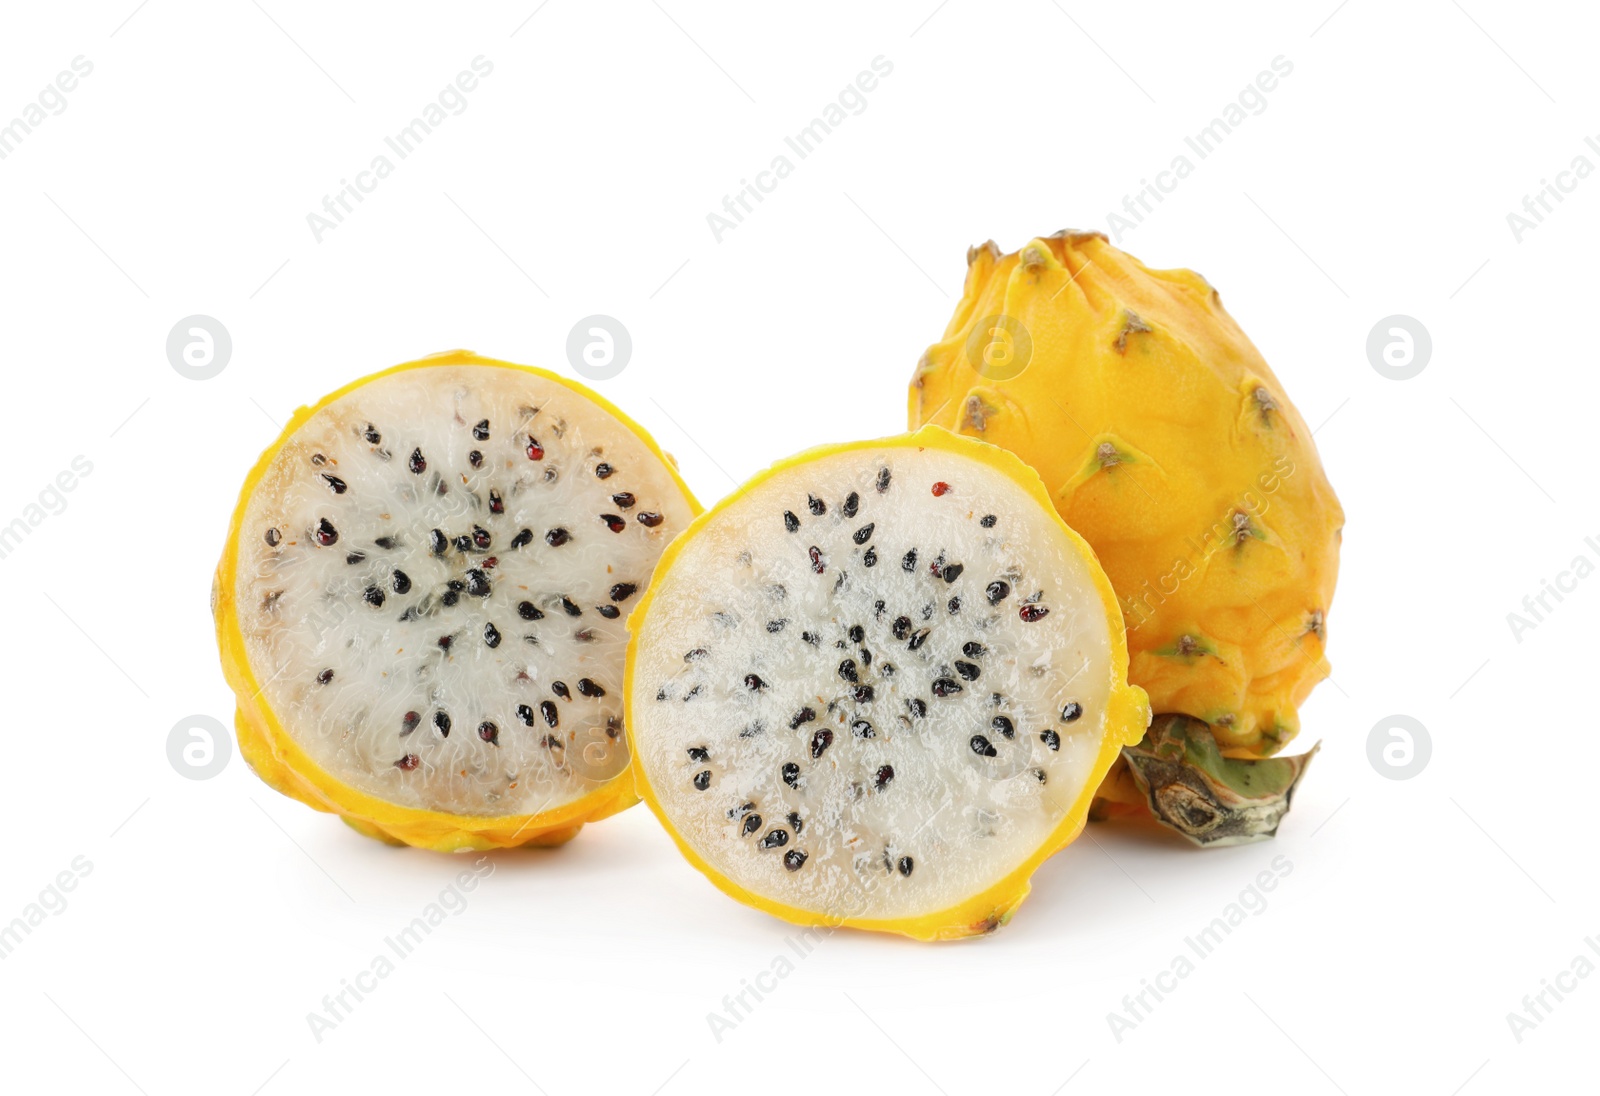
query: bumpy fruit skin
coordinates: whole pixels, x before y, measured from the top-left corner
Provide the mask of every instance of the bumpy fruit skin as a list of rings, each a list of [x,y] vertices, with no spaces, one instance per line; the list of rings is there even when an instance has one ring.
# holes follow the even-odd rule
[[[1114,681],[1107,702],[1106,734],[1089,779],[1048,840],[1010,874],[987,889],[948,909],[907,919],[839,918],[777,902],[741,887],[706,861],[675,829],[641,764],[632,764],[637,791],[674,840],[683,856],[719,889],[744,904],[801,926],[842,927],[896,933],[923,941],[952,940],[992,933],[1007,922],[1031,890],[1031,876],[1042,862],[1075,839],[1084,828],[1097,787],[1124,747],[1139,742],[1151,720],[1151,709],[1144,691],[1127,683],[1127,646],[1113,588],[1098,566],[1090,567],[1108,620]],[[1049,495],[1037,474],[1007,451],[963,438],[935,425],[887,439],[819,446],[773,464],[696,519],[667,548],[657,564],[657,576],[666,575],[685,546],[721,511],[761,483],[790,469],[846,451],[897,446],[940,448],[975,458],[1015,480],[1047,510],[1053,509]],[[624,681],[626,703],[632,704],[638,640],[658,584],[653,582],[628,618],[630,635]],[[1063,524],[1068,539],[1092,565],[1094,553],[1081,536]],[[630,711],[625,721],[632,758],[640,756],[634,720]]]
[[[1040,472],[1062,517],[1092,544],[1117,593],[1128,630],[1131,680],[1148,691],[1155,712],[1184,714],[1207,721],[1222,748],[1233,756],[1272,755],[1298,733],[1298,707],[1330,668],[1324,653],[1326,618],[1334,589],[1343,513],[1318,459],[1310,432],[1272,372],[1203,278],[1189,270],[1151,270],[1095,233],[1062,232],[1003,256],[992,242],[971,251],[964,295],[942,339],[926,351],[910,387],[910,424],[938,423],[1011,449]]]
[[[407,845],[445,852],[562,844],[574,837],[586,822],[599,821],[639,802],[626,771],[586,796],[557,809],[528,816],[467,816],[405,808],[367,795],[339,781],[322,769],[291,739],[262,697],[262,688],[250,666],[234,597],[240,531],[249,499],[280,448],[316,412],[355,389],[385,376],[411,369],[455,365],[480,365],[519,370],[558,383],[601,406],[637,435],[666,466],[696,514],[702,509],[677,472],[676,463],[658,447],[646,431],[603,397],[584,386],[544,370],[485,358],[468,351],[451,351],[395,366],[352,382],[310,407],[301,407],[254,466],[241,491],[212,588],[212,606],[224,676],[237,697],[236,729],[241,755],[268,786],[319,811],[335,813],[359,833],[393,845]]]

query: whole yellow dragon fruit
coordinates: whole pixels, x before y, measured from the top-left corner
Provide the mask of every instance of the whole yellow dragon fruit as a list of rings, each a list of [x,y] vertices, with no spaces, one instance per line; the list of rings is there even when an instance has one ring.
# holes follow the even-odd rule
[[[1062,517],[1093,546],[1117,593],[1128,630],[1131,681],[1147,689],[1154,711],[1202,719],[1229,758],[1273,755],[1299,731],[1297,708],[1329,670],[1324,647],[1343,517],[1305,424],[1262,357],[1224,309],[1213,287],[1191,270],[1150,270],[1096,233],[1065,232],[1033,240],[1016,253],[1003,256],[992,242],[972,250],[963,298],[941,341],[928,348],[910,389],[910,426],[935,422],[1012,450],[1040,472]]]

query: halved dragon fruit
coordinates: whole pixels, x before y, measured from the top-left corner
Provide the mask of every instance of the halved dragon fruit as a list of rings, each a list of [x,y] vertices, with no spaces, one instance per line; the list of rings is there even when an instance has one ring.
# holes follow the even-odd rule
[[[1120,615],[1108,581],[1085,543],[1061,522],[1036,474],[1007,452],[931,426],[906,437],[819,448],[773,467],[695,522],[664,556],[653,586],[630,620],[628,711],[638,787],[691,862],[738,899],[802,924],[844,924],[935,939],[990,931],[1006,920],[1027,892],[1033,867],[1080,832],[1094,791],[1121,747],[1139,740],[1150,716],[1144,693],[1126,684],[1127,654]]]
[[[445,849],[559,842],[590,821],[632,804],[621,690],[627,613],[645,590],[662,549],[699,509],[670,462],[643,430],[588,389],[543,372],[457,351],[367,377],[300,412],[257,464],[242,492],[215,586],[214,605],[225,672],[238,697],[241,751],[268,783],[379,838]]]

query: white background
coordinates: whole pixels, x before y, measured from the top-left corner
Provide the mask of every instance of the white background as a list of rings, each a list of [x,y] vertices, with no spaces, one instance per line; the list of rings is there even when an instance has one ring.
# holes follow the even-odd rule
[[[1594,264],[1600,178],[1588,178],[1519,243],[1505,216],[1600,137],[1595,14],[1588,5],[1447,0],[1119,5],[1072,1],[756,5],[639,0],[357,5],[126,0],[104,5],[8,5],[0,19],[0,121],[14,116],[80,54],[95,70],[0,166],[0,302],[5,380],[0,525],[17,516],[79,454],[94,470],[0,567],[5,675],[0,923],[20,914],[79,855],[93,870],[0,966],[0,1086],[12,1091],[689,1093],[1227,1091],[1485,1093],[1586,1088],[1600,977],[1588,978],[1518,1043],[1506,1019],[1600,934],[1592,845],[1589,682],[1600,580],[1586,579],[1519,641],[1505,619],[1600,535],[1593,504]],[[382,846],[265,788],[236,757],[214,780],[185,780],[167,761],[168,730],[192,714],[232,720],[206,610],[210,578],[242,475],[294,408],[365,372],[457,345],[565,371],[568,329],[593,312],[617,316],[633,334],[634,360],[601,390],[657,434],[706,504],[770,460],[810,445],[902,430],[905,383],[959,298],[966,246],[993,236],[1007,251],[1064,226],[1097,227],[1280,54],[1295,68],[1253,115],[1121,244],[1149,264],[1200,269],[1264,352],[1307,420],[1349,516],[1329,637],[1334,674],[1305,709],[1303,744],[1324,747],[1274,843],[1203,853],[1148,831],[1098,827],[1039,871],[1032,897],[995,937],[949,947],[843,932],[824,942],[720,1043],[705,1018],[775,960],[797,930],[726,900],[683,861],[643,808],[593,827],[560,851],[500,854],[471,900],[319,1043],[306,1021],[445,887],[466,861]],[[479,54],[494,74],[341,225],[317,243],[305,219]],[[705,219],[880,54],[894,72],[742,225],[717,242]],[[1280,854],[1294,869],[1247,922],[1119,1043],[1106,1020]],[[223,321],[235,350],[216,380],[182,379],[164,354],[169,328],[195,312]],[[1364,348],[1376,321],[1401,312],[1427,325],[1434,355],[1415,380],[1380,377]],[[1412,780],[1387,780],[1367,760],[1368,732],[1398,712],[1431,731],[1432,761]]]

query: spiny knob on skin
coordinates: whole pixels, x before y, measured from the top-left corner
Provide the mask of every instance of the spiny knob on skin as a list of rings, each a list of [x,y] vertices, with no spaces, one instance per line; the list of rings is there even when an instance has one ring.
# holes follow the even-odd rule
[[[1097,447],[1096,456],[1103,470],[1108,469],[1122,463],[1122,456],[1111,442],[1103,442]]]
[[[1153,329],[1135,313],[1130,310],[1125,312],[1124,325],[1113,346],[1119,354],[1125,355],[1129,334],[1149,332]]]
[[[969,247],[967,251],[967,262],[969,267],[980,254],[987,253],[993,261],[998,261],[1002,254],[996,243],[991,239],[980,245]]]

